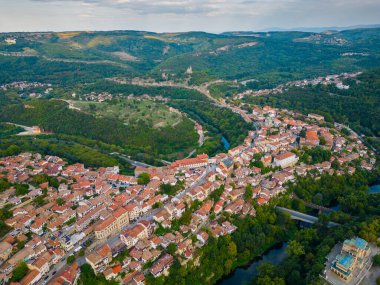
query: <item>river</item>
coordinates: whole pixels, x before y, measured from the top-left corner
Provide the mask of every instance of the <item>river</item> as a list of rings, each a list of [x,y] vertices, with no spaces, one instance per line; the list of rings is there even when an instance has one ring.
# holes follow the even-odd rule
[[[380,194],[380,184],[376,185],[374,185],[369,188],[369,194]]]
[[[230,144],[227,139],[223,136],[222,136],[221,140],[224,146],[225,150],[229,150],[230,146]]]
[[[245,266],[239,267],[232,272],[232,273],[218,281],[216,285],[240,285],[251,284],[253,279],[257,275],[258,271],[258,267],[263,263],[271,263],[277,265],[282,262],[285,258],[287,254],[286,253],[287,243],[283,243],[274,247],[268,251],[260,257],[256,259],[251,263]]]

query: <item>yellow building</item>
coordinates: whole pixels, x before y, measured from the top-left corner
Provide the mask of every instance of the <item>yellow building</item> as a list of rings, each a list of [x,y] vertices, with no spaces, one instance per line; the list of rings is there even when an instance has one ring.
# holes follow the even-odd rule
[[[370,254],[370,249],[367,242],[360,238],[356,237],[356,238],[345,240],[340,254],[337,255],[333,263],[332,262],[331,270],[339,276],[342,280],[349,281],[353,277],[353,273],[355,269],[363,267],[364,261],[366,257]]]
[[[104,239],[113,234],[119,232],[117,231],[121,231],[123,227],[129,224],[129,217],[128,212],[125,208],[121,207],[114,212],[113,215],[101,222],[95,226],[95,237],[98,239]]]

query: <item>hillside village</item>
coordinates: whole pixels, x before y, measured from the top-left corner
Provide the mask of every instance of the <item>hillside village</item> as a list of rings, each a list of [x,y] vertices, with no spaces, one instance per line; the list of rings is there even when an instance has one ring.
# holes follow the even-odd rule
[[[4,222],[10,229],[0,242],[1,255],[0,282],[8,282],[21,262],[26,262],[28,270],[25,276],[15,284],[76,284],[80,274],[80,266],[87,262],[96,273],[103,274],[107,280],[114,279],[123,284],[144,284],[145,276],[150,275],[157,277],[167,273],[175,258],[183,265],[197,256],[197,249],[204,246],[211,235],[217,238],[224,235],[229,235],[237,229],[229,217],[236,215],[243,216],[255,216],[256,208],[269,203],[272,198],[286,191],[287,183],[293,183],[297,176],[311,175],[316,177],[324,173],[341,175],[355,172],[358,166],[370,172],[376,163],[374,153],[365,146],[358,135],[337,124],[333,127],[327,127],[322,116],[315,114],[303,115],[286,110],[255,106],[249,114],[244,113],[249,119],[256,122],[254,130],[249,132],[243,144],[212,157],[200,153],[196,157],[176,161],[165,167],[136,167],[134,176],[121,175],[118,167],[90,169],[79,163],[69,165],[61,158],[54,156],[42,156],[37,153],[22,153],[16,156],[0,158],[0,179],[7,186],[0,194],[0,204],[8,210],[10,216]],[[315,148],[329,155],[325,160],[315,163],[308,151]]]
[[[311,79],[306,79],[288,82],[284,84],[277,85],[275,88],[269,89],[253,90],[249,89],[235,95],[234,94],[234,99],[241,99],[247,96],[262,96],[280,94],[292,87],[297,87],[304,88],[308,86],[327,85],[335,85],[335,87],[339,89],[346,90],[350,88],[350,86],[344,83],[345,80],[350,79],[354,79],[358,76],[362,74],[362,72],[357,72],[355,73],[346,73],[323,76]]]

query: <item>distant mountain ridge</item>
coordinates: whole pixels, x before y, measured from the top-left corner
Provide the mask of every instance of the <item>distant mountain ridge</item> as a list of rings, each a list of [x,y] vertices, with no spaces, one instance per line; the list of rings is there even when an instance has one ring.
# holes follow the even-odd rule
[[[316,27],[308,27],[284,28],[275,27],[269,28],[261,29],[254,31],[238,31],[224,32],[221,34],[243,33],[252,33],[273,32],[297,32],[295,31],[303,32],[307,32],[320,33],[326,31],[342,31],[358,29],[363,29],[380,28],[380,24],[372,24],[370,25],[363,25],[343,26],[345,27],[338,26]]]
[[[237,81],[250,80],[250,88],[271,88],[281,83],[329,74],[338,74],[344,72],[355,72],[380,66],[380,24],[378,28],[364,28],[320,33],[296,31],[258,32],[246,32],[242,31],[213,34],[197,31],[182,33],[158,33],[139,31],[93,31],[29,33],[16,33],[0,34],[0,83],[8,83],[17,80],[35,80],[43,82],[73,84],[91,82],[95,80],[119,76],[130,79],[139,76],[152,78],[156,80],[190,80],[189,83],[197,85],[219,79]],[[191,76],[187,71],[191,67]]]

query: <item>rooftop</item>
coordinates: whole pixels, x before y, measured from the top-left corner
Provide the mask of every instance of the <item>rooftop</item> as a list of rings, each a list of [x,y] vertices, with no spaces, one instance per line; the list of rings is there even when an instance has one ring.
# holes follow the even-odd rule
[[[337,263],[347,269],[349,269],[352,265],[354,261],[354,259],[351,255],[347,254],[342,255],[338,256],[337,257]]]

